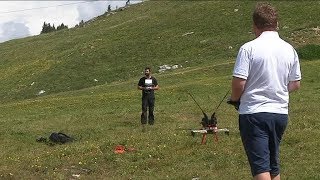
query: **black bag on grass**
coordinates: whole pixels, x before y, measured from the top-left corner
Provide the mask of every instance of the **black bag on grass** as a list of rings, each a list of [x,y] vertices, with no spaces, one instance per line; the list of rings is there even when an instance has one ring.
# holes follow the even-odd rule
[[[71,142],[74,140],[73,138],[65,134],[60,132],[58,133],[55,132],[53,133],[49,136],[49,138],[52,142],[64,144],[64,143]]]

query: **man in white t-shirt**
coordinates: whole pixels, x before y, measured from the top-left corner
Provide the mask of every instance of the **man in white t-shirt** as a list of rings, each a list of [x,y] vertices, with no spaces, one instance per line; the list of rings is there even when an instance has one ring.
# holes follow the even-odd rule
[[[229,103],[237,106],[239,114],[239,128],[243,145],[247,155],[253,178],[259,180],[280,179],[279,148],[282,136],[286,128],[288,120],[288,113],[289,93],[300,88],[301,73],[298,55],[292,46],[280,38],[277,31],[278,25],[278,15],[276,9],[269,4],[263,3],[258,3],[253,13],[253,28],[256,39],[246,43],[240,48],[233,71],[232,92]]]

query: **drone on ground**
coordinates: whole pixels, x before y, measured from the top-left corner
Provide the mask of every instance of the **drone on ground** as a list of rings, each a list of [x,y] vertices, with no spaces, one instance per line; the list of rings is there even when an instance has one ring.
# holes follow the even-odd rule
[[[211,116],[209,120],[209,118],[192,95],[192,94],[188,92],[188,93],[200,109],[202,112],[204,116],[201,121],[202,128],[201,129],[191,130],[191,135],[194,137],[196,133],[198,133],[202,134],[202,139],[201,144],[206,144],[206,135],[209,134],[213,134],[216,142],[218,141],[218,133],[223,132],[227,135],[229,135],[229,130],[225,128],[218,128],[217,125],[217,121],[216,112],[221,104],[228,94],[230,90],[225,94],[225,95],[216,108],[214,112]]]

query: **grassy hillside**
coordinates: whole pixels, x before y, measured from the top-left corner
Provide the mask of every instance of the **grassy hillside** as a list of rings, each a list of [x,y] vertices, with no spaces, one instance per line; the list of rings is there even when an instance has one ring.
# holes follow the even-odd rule
[[[251,10],[253,6],[253,2],[189,2],[166,2],[146,2],[132,6],[109,16],[104,15],[82,28],[73,29],[16,40],[0,44],[1,57],[0,62],[0,101],[9,101],[36,97],[41,90],[45,91],[44,95],[53,93],[76,90],[97,85],[107,84],[113,82],[124,81],[141,74],[142,69],[147,65],[152,66],[157,72],[158,66],[166,64],[172,65],[176,64],[187,67],[223,62],[227,59],[233,59],[240,45],[247,40],[253,38],[251,32]],[[310,36],[310,31],[318,25],[316,21],[318,7],[314,6],[315,2],[277,2],[281,15],[281,31],[285,39],[297,40],[295,46],[299,45],[300,37],[304,35]]]
[[[191,179],[195,177],[202,179],[250,179],[250,172],[238,132],[237,115],[234,109],[223,103],[217,113],[219,126],[229,128],[231,132],[229,136],[223,134],[219,135],[219,142],[214,142],[209,134],[207,145],[200,145],[201,136],[191,137],[189,128],[200,128],[201,112],[186,92],[191,92],[206,112],[210,114],[229,88],[233,64],[238,48],[245,42],[253,38],[251,31],[251,13],[255,2],[211,1],[172,2],[152,1],[131,6],[110,16],[102,15],[84,27],[7,42],[0,44],[0,119],[1,145],[0,179]],[[319,74],[320,58],[318,52],[320,42],[318,29],[320,16],[318,2],[294,2],[274,2],[280,13],[280,34],[297,48],[302,56],[301,63],[303,75],[302,88],[299,92],[292,94],[290,105],[290,123],[284,139],[281,151],[282,175],[283,179],[319,179],[318,153],[319,141],[319,113],[318,109],[319,93]],[[140,92],[135,88],[144,66],[152,66],[161,88],[156,94],[156,124],[142,134],[140,124]],[[52,131],[62,131],[75,137],[76,141],[70,144],[50,146],[34,141],[39,136],[48,137]],[[113,152],[115,146],[120,144],[137,149],[120,155]],[[157,74],[159,66],[166,64],[171,65],[178,64],[180,68]],[[45,90],[43,94],[37,95],[40,90]]]

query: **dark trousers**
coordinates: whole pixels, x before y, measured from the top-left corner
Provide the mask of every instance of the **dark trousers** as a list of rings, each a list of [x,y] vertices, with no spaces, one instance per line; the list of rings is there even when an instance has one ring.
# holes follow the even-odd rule
[[[151,125],[155,124],[154,123],[154,116],[153,111],[154,113],[155,97],[153,96],[147,95],[142,97],[142,109],[141,120],[141,124],[147,124],[147,122]],[[147,115],[147,111],[149,108],[149,115]],[[148,116],[148,120],[147,118]]]
[[[254,114],[239,114],[239,128],[241,137],[249,162],[251,169],[252,175],[254,176],[261,173],[268,172],[273,176],[277,176],[280,172],[279,149],[282,137],[286,128],[288,121],[288,114],[262,113],[256,113]]]

